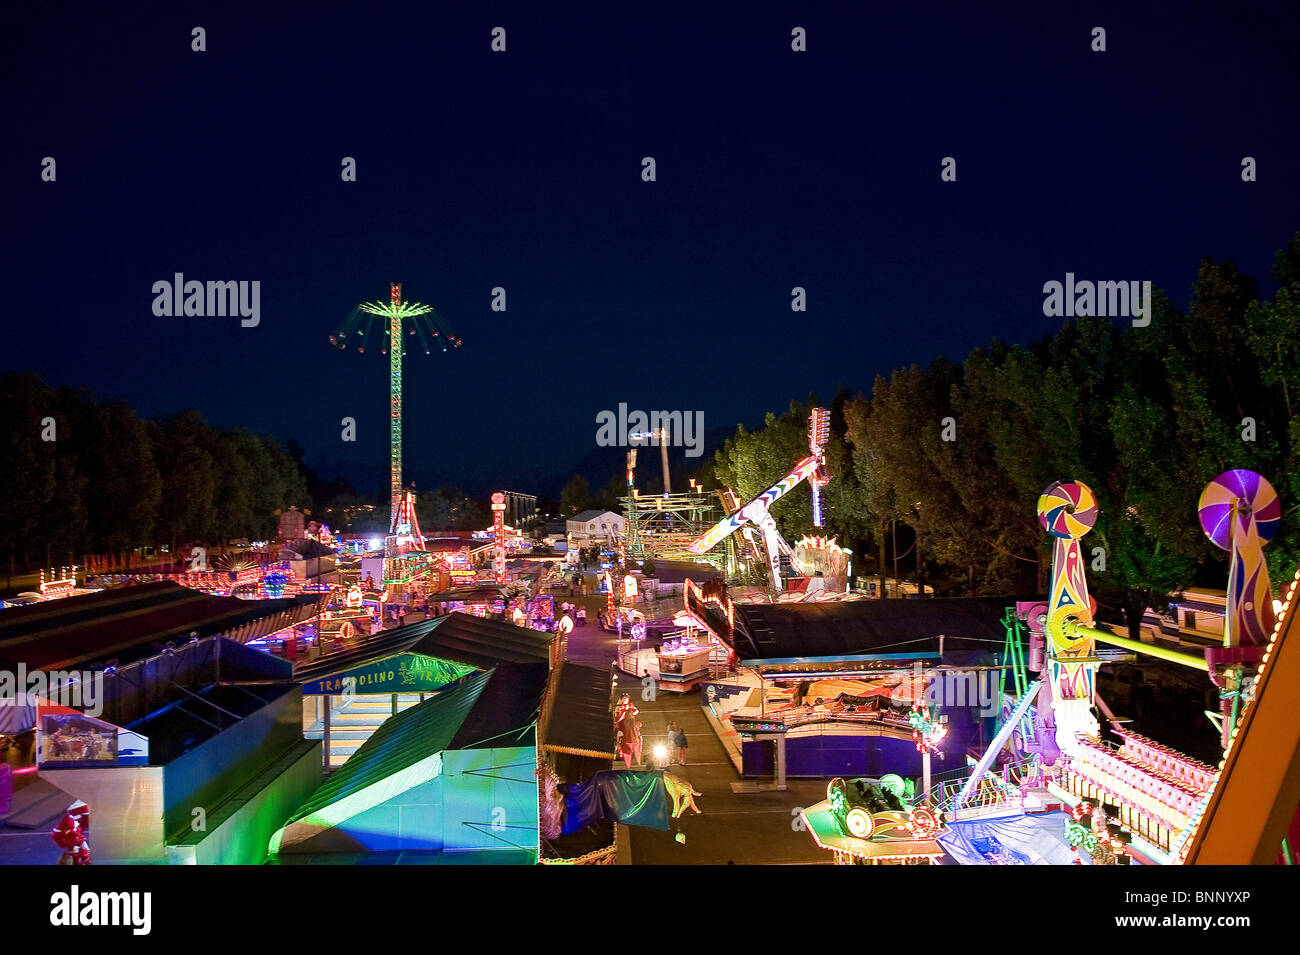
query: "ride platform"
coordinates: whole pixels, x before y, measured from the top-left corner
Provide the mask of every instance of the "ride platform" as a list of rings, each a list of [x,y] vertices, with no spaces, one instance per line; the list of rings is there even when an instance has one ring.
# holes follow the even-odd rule
[[[926,839],[860,838],[842,835],[832,813],[829,801],[825,800],[800,811],[800,816],[817,846],[833,853],[837,864],[938,864],[945,854],[935,838]]]

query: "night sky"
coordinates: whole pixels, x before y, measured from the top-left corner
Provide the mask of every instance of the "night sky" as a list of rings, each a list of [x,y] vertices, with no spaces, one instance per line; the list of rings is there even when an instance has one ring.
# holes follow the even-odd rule
[[[828,399],[838,384],[868,391],[876,374],[944,354],[956,360],[993,338],[1029,343],[1059,326],[1042,312],[1044,281],[1150,279],[1183,308],[1200,258],[1232,259],[1271,293],[1271,257],[1300,228],[1299,7],[1293,3],[1199,12],[1184,4],[1001,8],[970,4],[838,5],[809,14],[802,5],[591,4],[590,13],[541,11],[542,4],[311,5],[261,4],[177,13],[171,4],[31,4],[9,11],[3,41],[3,259],[8,303],[0,366],[125,400],[150,417],[195,406],[215,424],[298,438],[319,468],[381,485],[387,462],[386,358],[331,348],[327,337],[359,301],[386,297],[389,280],[403,281],[407,297],[436,305],[465,346],[448,354],[406,356],[406,477],[423,490],[441,483],[534,490],[594,449],[596,412],[617,407],[703,411],[706,428],[753,425],[813,390]],[[261,281],[261,325],[244,329],[237,318],[155,318],[151,285],[178,272],[188,279]],[[359,420],[357,444],[340,441],[341,417]],[[1259,182],[1241,182],[1241,157],[1256,157]],[[807,288],[808,312],[791,313],[791,287]],[[1092,27],[1107,28],[1107,53],[1090,51]],[[940,182],[942,157],[957,158],[957,182]],[[356,157],[358,182],[340,181],[342,157]],[[490,311],[492,287],[507,289],[508,312]],[[792,27],[806,27],[808,52],[791,52]],[[492,27],[506,28],[508,52],[490,51]],[[206,28],[207,52],[191,52],[191,27]],[[57,159],[57,182],[40,181],[44,156]],[[657,182],[641,181],[643,156],[656,158]]]

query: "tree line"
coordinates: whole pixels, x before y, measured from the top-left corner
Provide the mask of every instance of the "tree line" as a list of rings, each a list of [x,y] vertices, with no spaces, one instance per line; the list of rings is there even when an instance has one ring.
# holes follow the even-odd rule
[[[299,449],[287,450],[277,439],[244,430],[211,427],[197,411],[187,411],[159,420],[143,419],[123,402],[100,402],[83,389],[52,388],[36,375],[10,374],[0,378],[0,404],[5,411],[0,428],[0,543],[11,574],[15,565],[25,571],[46,565],[81,563],[85,554],[118,554],[128,566],[135,547],[166,543],[174,555],[181,544],[213,544],[236,538],[265,539],[275,537],[278,513],[292,504],[305,509],[311,504]]]
[[[1197,522],[1197,501],[1206,483],[1224,470],[1247,467],[1266,476],[1283,500],[1283,524],[1266,550],[1275,586],[1288,583],[1300,558],[1300,425],[1292,410],[1300,395],[1300,240],[1299,234],[1274,259],[1275,296],[1262,299],[1255,282],[1230,263],[1201,262],[1186,312],[1158,293],[1146,327],[1087,317],[1067,321],[1055,334],[1023,347],[994,341],[970,353],[960,365],[941,358],[876,377],[870,395],[842,392],[832,401],[832,438],[826,454],[834,481],[824,490],[827,529],[862,557],[870,552],[880,573],[893,525],[905,525],[925,561],[958,592],[977,594],[1042,593],[1050,565],[1050,544],[1035,515],[1037,498],[1053,480],[1081,480],[1095,491],[1102,511],[1085,544],[1091,590],[1105,612],[1134,626],[1145,607],[1166,605],[1168,596],[1190,585],[1225,587],[1227,557],[1206,539]],[[713,461],[716,479],[748,499],[764,490],[807,452],[807,417],[812,395],[751,433],[740,426]],[[776,503],[772,513],[789,540],[812,531],[810,495],[801,488]]]

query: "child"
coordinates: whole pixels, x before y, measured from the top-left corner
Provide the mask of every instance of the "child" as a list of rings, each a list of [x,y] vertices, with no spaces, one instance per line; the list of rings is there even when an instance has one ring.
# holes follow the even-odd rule
[[[682,766],[686,765],[686,757],[688,745],[687,737],[683,729],[677,728],[674,737],[673,742],[677,749],[678,753],[678,761]]]

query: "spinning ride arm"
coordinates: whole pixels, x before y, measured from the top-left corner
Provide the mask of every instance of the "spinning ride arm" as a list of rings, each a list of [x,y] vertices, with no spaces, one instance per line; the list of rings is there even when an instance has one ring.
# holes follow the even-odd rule
[[[711,529],[691,543],[689,549],[692,554],[703,555],[733,532],[750,523],[760,526],[771,505],[807,478],[817,469],[819,462],[816,457],[808,456],[778,482],[748,502],[732,515],[721,520]]]
[[[770,506],[806,479],[812,488],[814,525],[822,526],[820,489],[831,480],[825,472],[825,445],[829,435],[829,413],[823,408],[814,408],[810,416],[810,455],[802,460],[779,481],[751,500],[733,514],[723,519],[689,545],[689,552],[696,555],[705,554],[732,533],[750,524],[762,530],[767,545],[770,580],[774,589],[781,589],[779,570],[779,554],[790,554],[790,547],[781,537],[769,512]]]

